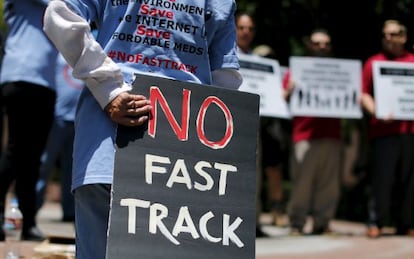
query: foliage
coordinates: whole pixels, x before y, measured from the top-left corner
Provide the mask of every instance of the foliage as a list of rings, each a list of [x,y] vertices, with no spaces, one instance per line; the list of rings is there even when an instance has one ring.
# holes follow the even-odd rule
[[[6,26],[5,22],[3,18],[3,0],[0,0],[0,30],[3,35],[6,31]]]
[[[343,1],[321,0],[276,0],[272,1],[264,0],[251,1],[247,0],[236,0],[238,10],[252,12],[256,20],[256,37],[253,45],[266,44],[275,49],[281,64],[287,65],[289,56],[303,52],[302,38],[308,34],[316,27],[323,27],[329,30],[332,36],[336,57],[354,58],[363,60],[379,50],[380,36],[380,29],[383,21],[390,18],[402,21],[408,27],[408,45],[411,49],[414,39],[410,32],[414,25],[414,0],[349,0]]]

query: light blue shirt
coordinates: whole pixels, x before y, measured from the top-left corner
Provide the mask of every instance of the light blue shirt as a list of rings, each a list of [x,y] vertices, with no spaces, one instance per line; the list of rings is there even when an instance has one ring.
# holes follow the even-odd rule
[[[238,60],[236,51],[234,18],[235,4],[233,0],[192,1],[186,0],[157,0],[112,1],[98,0],[65,0],[73,9],[88,21],[95,21],[98,27],[97,41],[102,45],[104,50],[111,59],[120,66],[127,83],[132,83],[134,72],[147,73],[180,80],[206,84],[211,84],[211,71],[223,68],[239,68]],[[114,167],[115,152],[114,143],[116,126],[101,108],[86,87],[80,96],[76,125],[74,152],[73,189],[85,184],[98,183],[104,183],[111,184]]]
[[[74,78],[72,74],[72,69],[65,60],[62,55],[58,55],[56,66],[56,94],[55,113],[55,117],[59,118],[65,121],[75,121],[75,116],[77,103],[81,92],[84,86],[84,81]]]
[[[3,6],[4,10],[4,18],[8,26],[7,37],[5,43],[5,54],[3,59],[0,79],[0,83],[24,81],[48,87],[54,90],[55,70],[55,62],[58,52],[42,30],[42,17],[48,1],[24,0],[4,0]]]

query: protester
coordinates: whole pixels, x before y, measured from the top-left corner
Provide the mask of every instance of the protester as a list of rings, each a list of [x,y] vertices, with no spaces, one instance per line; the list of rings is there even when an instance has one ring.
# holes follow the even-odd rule
[[[255,23],[253,18],[250,14],[246,13],[238,13],[235,18],[237,30],[237,37],[238,53],[249,55],[253,55],[253,52],[251,46],[255,36]],[[260,220],[260,216],[262,212],[262,204],[261,193],[263,182],[263,178],[262,171],[263,163],[262,159],[263,155],[262,148],[262,135],[260,134],[258,141],[258,155],[257,160],[256,183],[256,237],[267,237],[268,235],[262,231],[261,226]]]
[[[22,240],[43,240],[46,236],[37,228],[36,219],[36,192],[35,188],[39,173],[40,158],[53,120],[55,97],[54,85],[55,65],[57,51],[47,38],[42,29],[42,17],[47,4],[41,1],[17,0],[5,0],[3,5],[4,15],[8,28],[0,82],[2,86],[3,104],[7,115],[8,135],[7,146],[1,157],[0,164],[0,226],[3,222],[6,196],[13,181],[20,208],[24,217],[22,235]],[[4,240],[4,233],[0,228],[0,239]]]
[[[288,134],[286,128],[289,120],[269,117],[261,117],[261,150],[262,164],[263,170],[265,174],[267,182],[267,192],[269,205],[272,215],[272,223],[277,226],[284,227],[288,224],[285,215],[285,207],[283,182],[284,178],[283,171],[283,167],[286,163],[288,151],[286,138]],[[253,53],[260,56],[271,59],[277,59],[275,51],[270,46],[264,45],[259,45],[253,49]]]
[[[239,53],[248,54],[252,54],[252,46],[251,46],[255,36],[255,23],[253,18],[250,14],[246,13],[238,13],[235,18],[236,25],[237,31],[237,43],[238,51]]]
[[[293,146],[291,156],[291,162],[290,179],[292,184],[288,209],[288,213],[291,231],[292,234],[300,234],[304,233],[304,228],[308,215],[312,215],[313,225],[312,234],[323,234],[331,231],[329,225],[335,214],[340,194],[341,151],[342,147],[341,132],[341,120],[337,118],[326,118],[303,116],[294,116],[292,119],[292,138]],[[332,57],[333,53],[331,43],[331,38],[328,32],[324,29],[315,29],[305,41],[305,45],[308,56],[317,57]],[[288,71],[283,81],[285,99],[289,100],[290,95],[294,90],[295,82],[290,79],[290,72]]]
[[[37,209],[41,208],[45,199],[45,193],[50,177],[56,168],[59,168],[60,188],[61,192],[60,202],[62,209],[62,222],[70,222],[74,221],[75,215],[74,200],[71,191],[73,142],[75,133],[74,130],[74,125],[76,108],[79,97],[84,85],[83,81],[76,79],[72,77],[72,70],[61,55],[58,55],[56,67],[56,94],[55,115],[53,124],[48,139],[46,147],[41,158],[41,162],[40,173],[36,188],[37,192]]]
[[[146,124],[151,109],[150,102],[144,96],[129,94],[135,73],[142,73],[199,83],[210,84],[236,89],[241,84],[242,78],[237,70],[239,66],[236,51],[236,34],[234,22],[235,1],[178,1],[168,9],[155,1],[147,4],[144,11],[140,2],[132,1],[119,3],[109,2],[100,6],[100,2],[84,0],[69,0],[65,1],[51,1],[45,13],[44,28],[49,37],[72,67],[74,76],[85,81],[86,85],[80,97],[75,126],[73,177],[72,186],[75,198],[76,259],[105,258],[107,232],[110,207],[112,176],[114,168],[114,141],[117,123],[128,127]],[[149,45],[144,42],[124,41],[123,39],[142,33],[143,29],[160,32],[164,35],[159,40],[160,45]],[[151,17],[146,8],[152,8],[165,11],[172,14],[162,19],[150,19],[141,19],[141,30],[137,30],[137,23],[128,21],[127,17]],[[139,55],[137,53],[157,63],[128,62],[121,59],[121,54]],[[89,29],[89,22],[96,22],[99,31],[96,42]],[[196,53],[188,52],[173,47],[174,41],[183,45],[197,49]],[[166,28],[166,19],[171,24],[194,28],[190,31]],[[189,65],[197,67],[196,71],[184,69]],[[143,33],[142,37],[153,39],[149,34]],[[183,66],[169,66],[172,64],[183,64]],[[194,14],[189,10],[197,10]],[[158,63],[162,60],[170,62]]]
[[[1,90],[0,92],[0,157],[2,153],[4,146],[4,139],[3,141],[4,135],[3,137],[4,131],[4,114],[2,101]],[[2,33],[0,31],[0,65],[2,62],[4,54],[4,37]],[[1,65],[0,66],[0,72],[1,70]]]
[[[396,227],[396,234],[414,236],[414,217],[413,213],[414,195],[414,122],[405,120],[394,120],[392,113],[385,119],[377,119],[375,111],[375,95],[373,89],[373,62],[378,61],[414,62],[414,55],[404,48],[407,41],[407,31],[405,26],[396,20],[388,20],[383,23],[382,34],[382,51],[368,58],[363,67],[362,94],[361,105],[370,117],[368,131],[371,155],[369,161],[371,185],[371,196],[369,204],[369,214],[367,236],[371,238],[377,238],[382,234],[382,229],[390,218],[392,208]]]

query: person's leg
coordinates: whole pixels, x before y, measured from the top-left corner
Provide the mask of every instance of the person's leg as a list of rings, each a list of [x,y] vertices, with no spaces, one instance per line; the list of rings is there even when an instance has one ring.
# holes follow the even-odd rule
[[[321,234],[329,230],[329,221],[334,218],[338,203],[340,194],[340,176],[342,163],[341,159],[342,147],[340,140],[327,139],[318,141],[318,147],[316,152],[319,152],[319,158],[320,166],[314,179],[314,201],[312,210],[313,220],[313,234]]]
[[[49,178],[56,166],[57,157],[58,157],[65,143],[62,141],[64,140],[62,132],[62,121],[55,117],[52,127],[50,131],[45,149],[42,154],[41,159],[41,163],[39,173],[39,177],[36,185],[37,199],[37,211],[41,208],[44,202],[45,194],[46,189]]]
[[[53,119],[55,97],[55,93],[51,90],[44,87],[24,82],[18,82],[4,86],[3,91],[8,122],[9,141],[7,149],[0,163],[0,177],[1,187],[0,194],[4,197],[12,180],[16,178],[15,189],[21,211],[24,217],[22,238],[30,240],[34,239],[39,240],[44,238],[36,227],[35,217],[36,213],[36,192],[35,188],[39,173],[40,157],[45,145],[46,141]]]
[[[273,224],[280,227],[284,227],[288,225],[288,221],[285,215],[285,206],[283,198],[283,175],[280,164],[279,166],[269,166],[265,168],[266,177],[267,177],[268,190],[268,194],[270,202],[270,208],[273,215]]]
[[[14,172],[14,168],[16,168],[19,162],[14,149],[15,145],[15,141],[18,135],[16,131],[12,130],[15,126],[8,121],[8,135],[7,144],[5,149],[2,153],[0,161],[0,226],[2,226],[4,222],[4,213],[6,205],[6,197],[10,187],[16,176]],[[3,85],[2,88],[2,95],[5,96],[3,100],[7,101],[7,96],[12,94],[4,91],[6,90],[10,91],[11,86]],[[0,227],[0,241],[4,241],[5,236],[2,227]],[[4,102],[4,109],[7,109],[7,102]],[[10,120],[9,116],[13,117],[13,114],[6,117]]]
[[[261,230],[260,217],[260,216],[262,212],[262,203],[261,194],[263,178],[262,171],[262,143],[261,139],[260,134],[259,134],[257,142],[258,143],[257,147],[258,153],[256,160],[256,237],[264,237],[267,235]]]
[[[72,175],[72,164],[73,143],[75,131],[74,130],[74,123],[70,121],[64,121],[64,138],[65,140],[63,145],[60,159],[61,165],[61,204],[63,212],[62,220],[67,222],[74,221],[75,215],[74,199],[73,195],[71,191]]]
[[[400,153],[399,136],[389,136],[375,139],[371,143],[370,171],[371,187],[371,195],[368,206],[369,211],[368,220],[368,236],[374,238],[378,237],[380,234],[380,230],[384,225],[386,220],[389,216],[389,212],[391,204],[392,189],[394,181],[394,177],[396,172],[398,159]]]
[[[21,88],[19,93],[13,100],[18,103],[22,102],[28,107],[32,107],[32,115],[27,115],[27,108],[22,111],[17,117],[13,117],[10,121],[15,125],[22,128],[19,132],[16,148],[20,161],[23,165],[21,169],[16,171],[17,175],[16,180],[16,193],[24,219],[22,237],[29,240],[35,239],[36,240],[43,239],[39,230],[35,229],[36,225],[36,185],[39,175],[40,161],[41,155],[45,147],[53,120],[54,114],[55,96],[55,92],[45,87],[26,83],[22,83],[17,87]],[[17,108],[18,104],[14,104],[12,108]]]
[[[294,144],[291,163],[291,175],[290,177],[292,185],[288,207],[288,214],[291,228],[295,231],[303,232],[303,228],[306,223],[306,219],[310,210],[310,206],[312,201],[312,190],[313,176],[317,160],[315,160],[311,142],[307,141],[301,141]]]
[[[111,190],[111,186],[102,184],[93,184],[89,185],[84,185],[74,190],[76,219],[75,223],[76,241],[76,259],[105,259],[106,251],[107,234],[110,210]]]
[[[282,163],[282,157],[281,144],[279,140],[281,128],[278,121],[275,119],[266,118],[265,122],[261,129],[262,155],[261,155],[263,171],[264,171],[266,178],[267,196],[267,200],[270,206],[270,209],[273,215],[273,224],[280,226],[286,226],[287,222],[283,216],[284,212],[283,189],[283,175],[281,167]]]
[[[414,217],[413,213],[414,197],[414,135],[401,135],[401,145],[402,147],[400,168],[396,185],[395,184],[396,192],[397,196],[392,199],[397,203],[393,207],[398,210],[395,212],[396,218],[396,233],[400,235],[408,235],[414,228]]]

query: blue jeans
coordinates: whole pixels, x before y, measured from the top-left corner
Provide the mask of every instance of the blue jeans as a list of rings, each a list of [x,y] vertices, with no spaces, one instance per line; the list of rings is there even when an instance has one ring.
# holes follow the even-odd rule
[[[50,131],[47,144],[41,158],[41,162],[39,178],[36,186],[37,196],[37,208],[40,209],[44,202],[45,191],[49,177],[55,168],[57,161],[60,161],[61,177],[61,204],[63,212],[63,219],[73,219],[75,214],[74,209],[74,199],[71,192],[72,170],[72,158],[74,134],[74,121],[66,121],[60,118],[55,117],[51,131]]]
[[[84,185],[74,190],[76,218],[75,222],[76,242],[76,259],[105,259],[106,252],[107,234],[109,218],[111,194],[111,185],[107,184],[91,184],[87,185]]]

